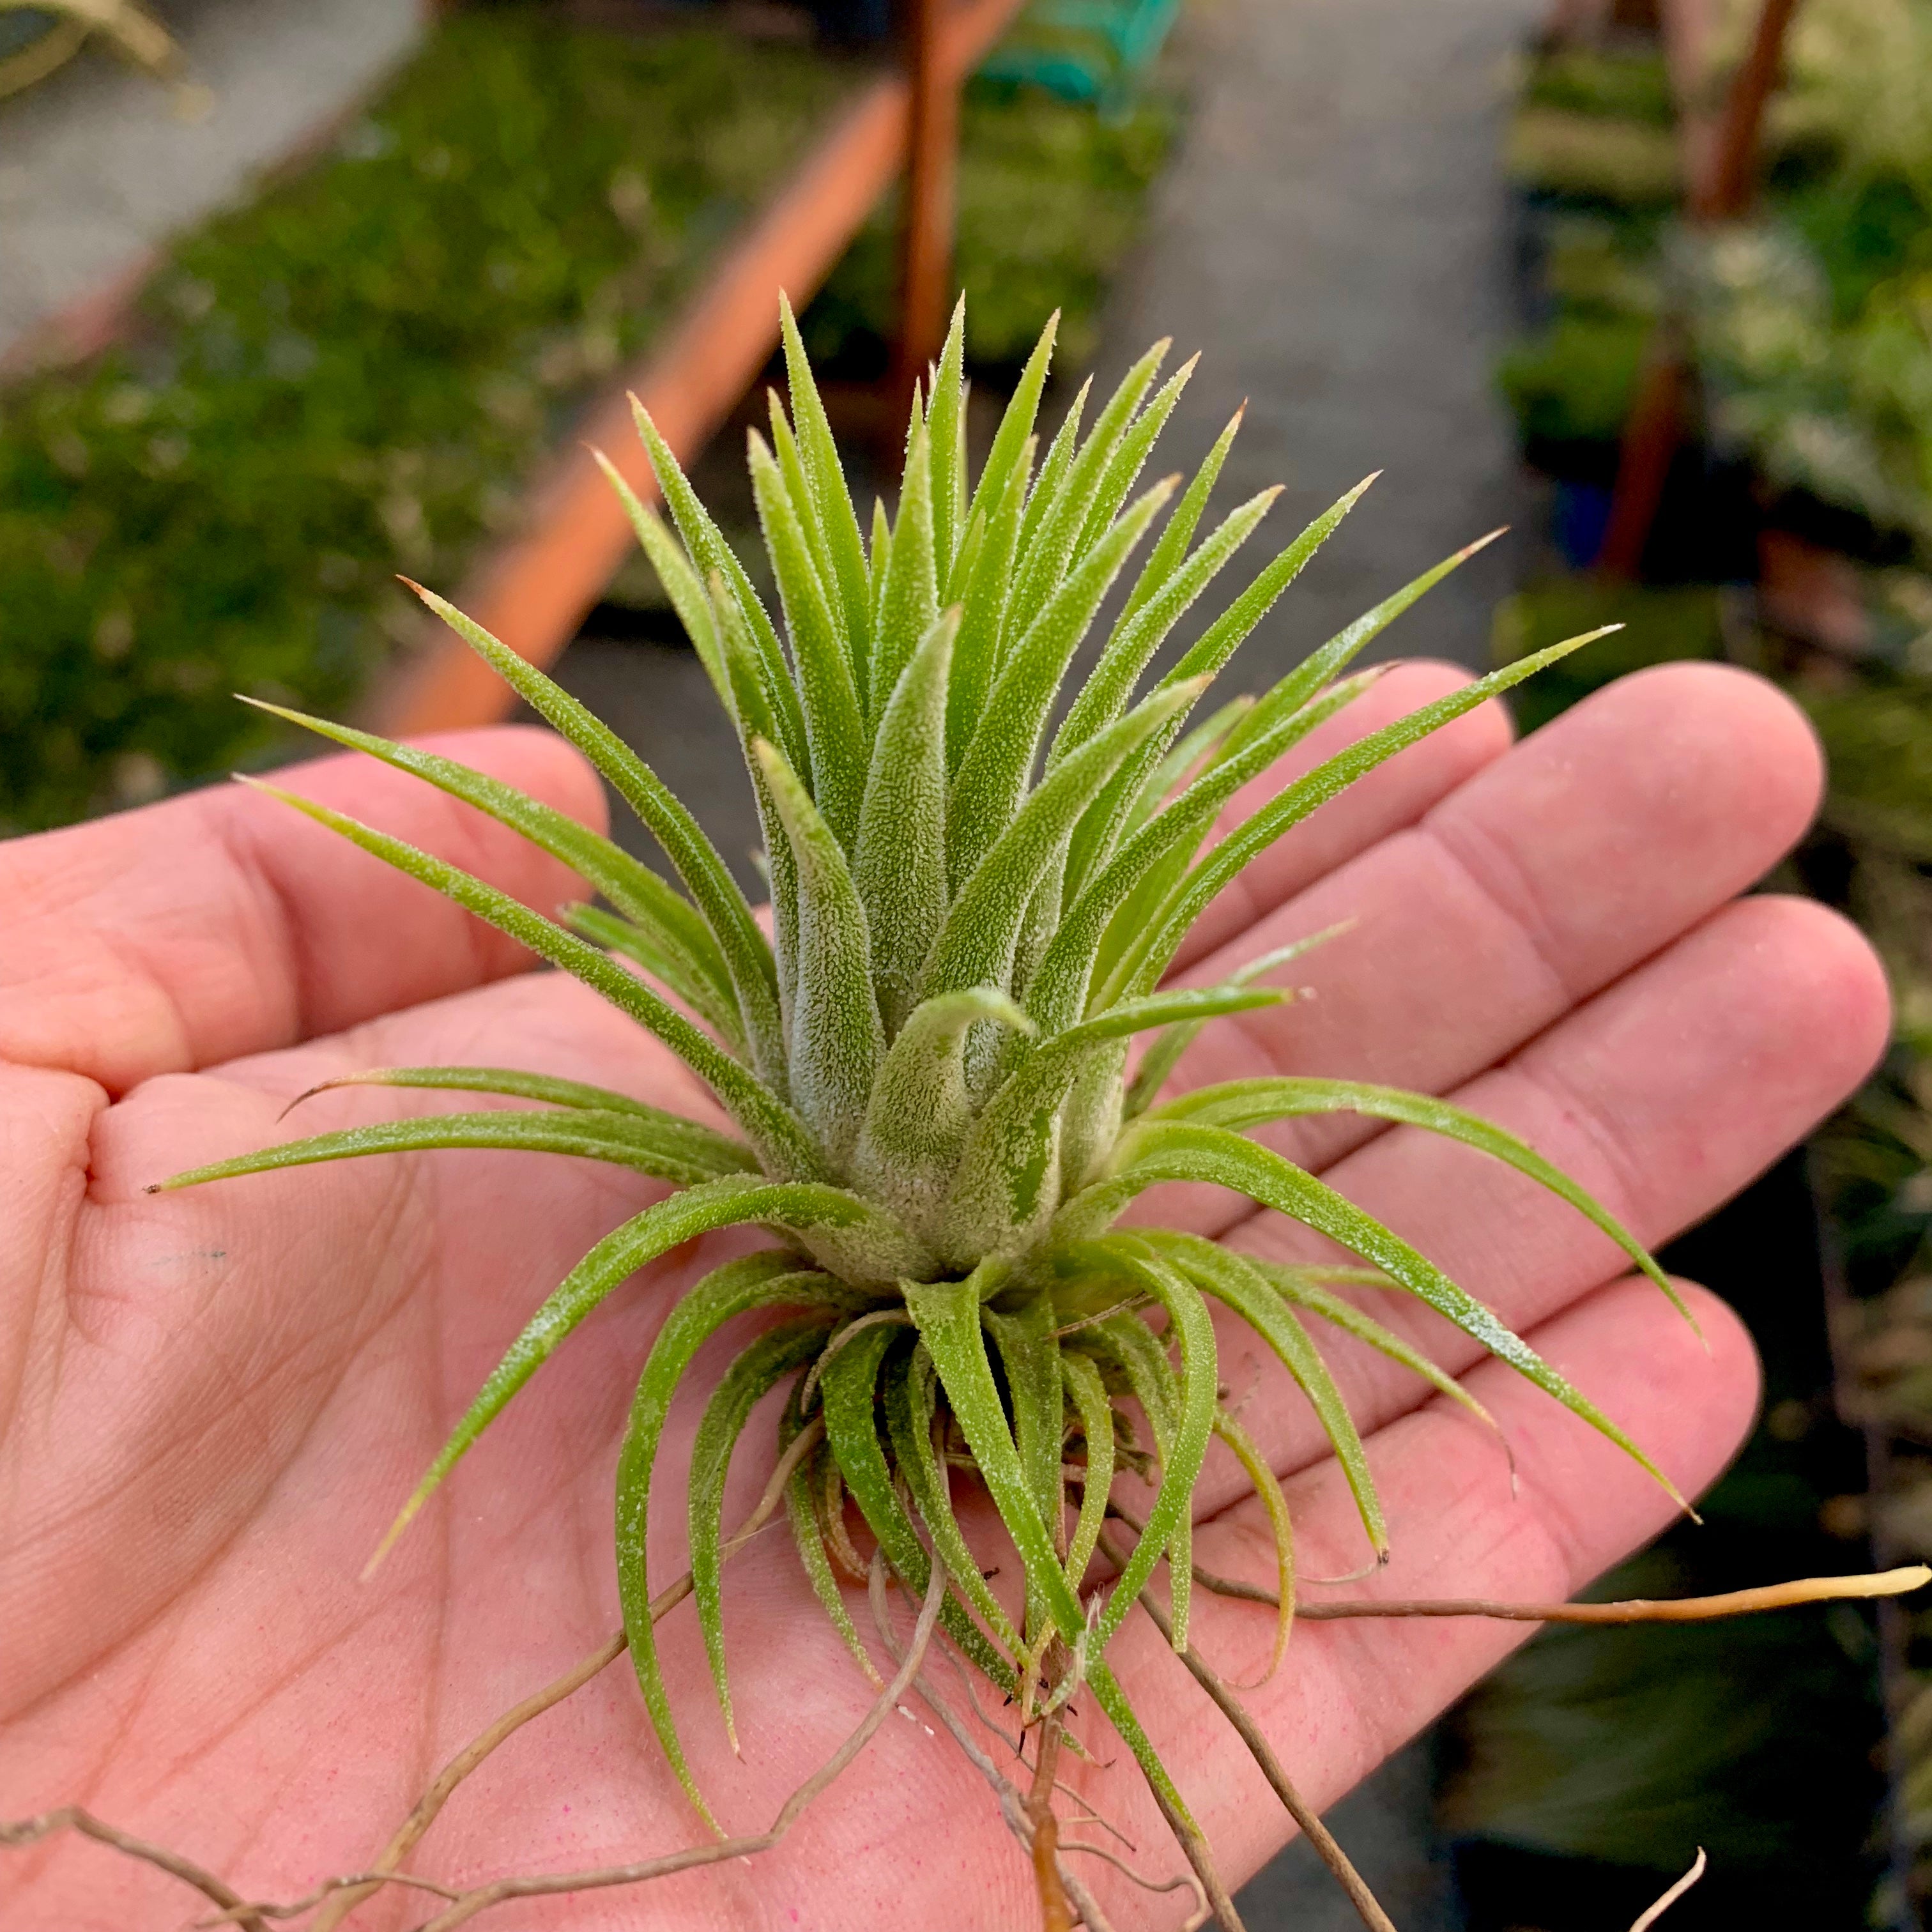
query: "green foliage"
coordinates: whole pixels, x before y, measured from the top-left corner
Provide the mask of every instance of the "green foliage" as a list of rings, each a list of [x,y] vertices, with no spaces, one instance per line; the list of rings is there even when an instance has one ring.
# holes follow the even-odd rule
[[[1219,1017],[1281,1002],[1258,979],[1294,956],[1292,946],[1216,988],[1160,988],[1192,920],[1250,860],[1322,804],[1430,732],[1591,640],[1558,640],[1320,760],[1216,844],[1202,848],[1227,800],[1361,689],[1349,661],[1477,544],[1396,590],[1250,705],[1218,705],[1187,730],[1215,676],[1361,492],[1352,491],[1264,565],[1174,670],[1142,692],[1147,640],[1234,556],[1269,507],[1262,498],[1196,543],[1205,486],[1151,539],[1172,485],[1126,500],[1178,386],[1154,391],[1158,347],[1084,421],[1076,410],[1034,477],[1028,453],[1046,361],[1044,344],[996,442],[989,492],[1008,526],[1000,572],[950,566],[984,540],[982,513],[956,468],[967,324],[963,305],[909,438],[898,514],[864,548],[788,313],[794,413],[752,457],[784,622],[774,623],[646,420],[640,424],[682,540],[639,520],[739,735],[765,817],[776,940],[770,944],[681,806],[610,732],[440,598],[431,604],[658,826],[691,898],[652,898],[603,840],[452,766],[352,734],[347,740],[490,811],[604,886],[620,910],[550,920],[431,856],[304,800],[289,802],[526,943],[634,1018],[712,1088],[742,1140],[573,1084],[500,1069],[392,1070],[371,1082],[495,1093],[531,1106],[354,1128],[198,1169],[176,1186],[373,1152],[488,1144],[600,1159],[682,1185],[605,1236],[533,1315],[407,1503],[392,1538],[550,1354],[629,1274],[699,1234],[748,1224],[775,1244],[712,1270],[675,1304],[641,1372],[617,1474],[616,1571],[641,1692],[671,1765],[702,1811],[657,1658],[647,1550],[654,1473],[670,1402],[700,1347],[741,1316],[794,1310],[742,1348],[711,1396],[695,1444],[687,1498],[697,1607],[727,1727],[736,1736],[720,1618],[718,1496],[752,1404],[790,1379],[780,1445],[822,1426],[788,1493],[806,1574],[850,1646],[861,1648],[838,1592],[849,1497],[898,1576],[923,1592],[936,1558],[949,1585],[940,1616],[962,1652],[1029,1712],[1090,1688],[1180,1828],[1194,1828],[1106,1660],[1108,1644],[1164,1560],[1177,1646],[1188,1629],[1192,1498],[1210,1441],[1228,1442],[1268,1510],[1292,1612],[1292,1534],[1280,1486],[1222,1400],[1210,1299],[1250,1325],[1304,1388],[1352,1484],[1378,1557],[1389,1533],[1354,1423],[1305,1324],[1330,1322],[1443,1385],[1447,1378],[1340,1292],[1366,1284],[1414,1294],[1658,1474],[1616,1424],[1426,1257],[1317,1178],[1244,1134],[1285,1115],[1353,1112],[1453,1138],[1550,1187],[1661,1283],[1642,1246],[1580,1190],[1515,1138],[1432,1097],[1336,1080],[1244,1081],[1151,1105],[1180,1042]],[[1370,1264],[1367,1271],[1274,1270],[1188,1236],[1115,1224],[1142,1192],[1174,1180],[1221,1185],[1299,1222]],[[1021,1556],[1025,1589],[1017,1620],[992,1598],[955,1506],[954,1481],[984,1490]],[[1088,1576],[1108,1483],[1124,1462],[1152,1486],[1144,1522],[1112,1582]],[[1148,560],[1067,730],[1041,754],[1107,587],[1145,547]],[[707,1028],[663,995],[683,974],[720,1009]],[[1128,1045],[1156,1034],[1155,1078],[1128,1098]],[[579,934],[610,935],[645,972],[622,968]]]
[[[1060,352],[1076,368],[1093,352],[1099,305],[1114,272],[1138,233],[1147,193],[1178,133],[1178,110],[1162,97],[1142,95],[1121,115],[1105,116],[1035,88],[981,83],[969,86],[962,105],[955,275],[968,296],[968,358],[980,367],[1017,368],[1025,358],[1051,313],[1060,312]],[[800,320],[804,340],[818,365],[866,371],[881,366],[893,324],[898,202],[888,197]]]
[[[420,622],[392,574],[452,578],[472,547],[508,528],[518,480],[551,446],[584,391],[650,340],[738,221],[781,177],[848,81],[810,53],[698,27],[646,38],[568,26],[548,10],[494,9],[447,16],[380,100],[338,138],[327,157],[177,242],[142,295],[138,335],[85,369],[28,379],[0,396],[0,826],[46,825],[250,758],[274,728],[227,701],[234,688],[308,706],[340,705],[387,650]]]
[[[1619,434],[1635,394],[1651,331],[1650,322],[1640,317],[1564,313],[1540,335],[1511,347],[1498,363],[1497,380],[1518,419],[1521,434],[1530,444],[1614,441]]]

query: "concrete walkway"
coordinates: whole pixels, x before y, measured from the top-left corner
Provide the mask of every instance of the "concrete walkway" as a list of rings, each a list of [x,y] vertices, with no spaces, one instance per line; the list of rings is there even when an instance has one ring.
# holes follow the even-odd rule
[[[95,45],[33,89],[0,103],[0,358],[61,313],[128,284],[168,236],[244,194],[253,176],[343,112],[403,56],[422,29],[418,0],[178,0],[161,10],[186,56],[195,111],[184,117],[182,97]]]
[[[1546,8],[1535,0],[1193,0],[1174,46],[1193,105],[1184,150],[1158,184],[1145,244],[1115,290],[1102,328],[1102,375],[1121,369],[1152,340],[1172,334],[1175,356],[1204,352],[1162,446],[1177,463],[1204,448],[1245,398],[1249,412],[1216,496],[1229,504],[1272,482],[1287,488],[1264,527],[1278,543],[1372,470],[1386,472],[1252,644],[1252,680],[1280,671],[1396,584],[1495,525],[1520,518],[1511,434],[1490,373],[1509,332],[1508,212],[1498,163],[1507,57]],[[1388,655],[1443,654],[1472,664],[1486,661],[1490,610],[1513,584],[1508,539],[1444,584],[1388,637]]]

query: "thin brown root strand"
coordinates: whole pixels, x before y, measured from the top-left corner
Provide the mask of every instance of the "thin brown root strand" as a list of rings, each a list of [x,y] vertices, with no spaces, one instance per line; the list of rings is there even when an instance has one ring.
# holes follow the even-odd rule
[[[1341,1887],[1370,1932],[1396,1932],[1394,1924],[1334,1837],[1312,1808],[1300,1796],[1257,1724],[1227,1684],[1191,1645],[1177,1654],[1234,1729],[1284,1808]],[[1142,1591],[1139,1600],[1164,1639],[1172,1645],[1174,1625],[1150,1589]],[[1118,1549],[1104,1534],[1102,1540],[1111,1558],[1118,1557]]]
[[[946,1594],[944,1566],[936,1564],[904,1662],[859,1724],[832,1756],[790,1796],[767,1831],[756,1834],[711,1841],[657,1858],[584,1871],[508,1877],[466,1892],[446,1912],[416,1929],[418,1932],[451,1932],[480,1912],[511,1899],[632,1885],[763,1852],[782,1840],[806,1808],[848,1768],[906,1693],[922,1666]]]
[[[18,1822],[0,1822],[0,1847],[22,1847],[62,1832],[69,1830],[174,1876],[201,1892],[246,1932],[268,1932],[261,1909],[250,1905],[222,1880],[181,1855],[118,1829],[77,1805],[69,1805]]]
[[[1190,1869],[1164,1880],[1156,1880],[1137,1870],[1123,1858],[1106,1846],[1086,1841],[1062,1839],[1059,1846],[1061,1854],[1081,1853],[1099,1858],[1117,1870],[1138,1888],[1158,1895],[1184,1888],[1193,1892],[1196,1910],[1189,1922],[1192,1927],[1204,1924],[1212,1915],[1212,1908],[1197,1876]]]
[[[1694,1861],[1690,1868],[1638,1918],[1630,1932],[1649,1932],[1666,1912],[1694,1886],[1705,1874],[1708,1859],[1702,1847],[1698,1847]]]
[[[422,1891],[452,1901],[461,1895],[457,1888],[406,1873],[370,1871],[332,1876],[304,1897],[287,1903],[252,1901],[194,1922],[195,1932],[244,1922],[246,1914],[256,1913],[266,1918],[283,1920],[302,1916],[340,1892],[352,1888],[368,1888],[370,1892],[388,1885]]]
[[[938,1692],[922,1670],[914,1681],[921,1698],[994,1792],[1004,1820],[1023,1849],[1030,1856],[1033,1827],[1019,1788],[1006,1777],[955,1711]],[[1064,1863],[1065,1847],[1061,1848],[1059,1876],[1068,1899],[1088,1932],[1114,1932],[1111,1923],[1078,1876]],[[883,1646],[896,1661],[901,1657],[901,1647],[890,1625],[881,1568],[874,1570],[868,1592],[871,1611]],[[963,1672],[964,1669],[943,1648],[938,1652]]]

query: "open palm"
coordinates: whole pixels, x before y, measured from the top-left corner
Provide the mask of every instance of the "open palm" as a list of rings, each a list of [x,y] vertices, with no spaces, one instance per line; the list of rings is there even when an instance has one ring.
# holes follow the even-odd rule
[[[384,1526],[533,1306],[595,1240],[664,1189],[601,1163],[475,1151],[340,1162],[149,1198],[143,1186],[185,1167],[409,1106],[400,1096],[352,1088],[281,1111],[318,1082],[370,1066],[479,1060],[598,1082],[703,1119],[718,1117],[691,1075],[620,1015],[440,898],[268,800],[230,790],[0,848],[0,1816],[76,1802],[272,1899],[366,1864],[451,1751],[612,1630],[611,1471],[634,1376],[674,1298],[730,1248],[718,1238],[670,1254],[620,1292],[482,1441],[370,1582],[356,1579]],[[1201,922],[1180,976],[1199,980],[1345,919],[1354,923],[1296,968],[1316,997],[1215,1023],[1181,1064],[1181,1084],[1266,1071],[1332,1073],[1450,1094],[1526,1138],[1654,1244],[1729,1196],[1856,1083],[1885,1038],[1883,983],[1858,935],[1815,905],[1770,896],[1732,903],[1797,837],[1816,802],[1816,751],[1802,721],[1768,687],[1730,671],[1685,666],[1625,681],[1516,749],[1492,705],[1405,752],[1282,840]],[[1417,1243],[1625,1425],[1688,1492],[1709,1482],[1745,1429],[1756,1388],[1748,1343],[1721,1304],[1696,1301],[1709,1351],[1588,1224],[1517,1175],[1418,1132],[1334,1120],[1275,1131],[1275,1142]],[[1346,1341],[1334,1353],[1389,1508],[1395,1558],[1375,1587],[1397,1595],[1564,1596],[1662,1526],[1668,1499],[1613,1448],[1432,1316],[1382,1306],[1490,1406],[1516,1454],[1517,1486],[1492,1437],[1402,1370]],[[979,1778],[910,1702],[777,1850],[650,1888],[510,1906],[501,1924],[1007,1928],[1028,1922],[1033,1880]],[[518,1736],[466,1786],[412,1862],[442,1880],[598,1865],[674,1850],[700,1837],[622,1665]],[[759,1830],[872,1701],[779,1535],[754,1541],[727,1574],[724,1610],[745,1754],[734,1762],[713,1712],[695,1624],[674,1614],[659,1632],[696,1774],[730,1828]],[[1251,1706],[1308,1797],[1328,1804],[1520,1640],[1521,1627],[1463,1622],[1309,1625]],[[1286,1834],[1258,1774],[1149,1625],[1130,1622],[1113,1659],[1232,1879],[1257,1867]],[[575,892],[567,874],[481,816],[368,760],[333,760],[294,773],[293,788],[403,834],[545,910]],[[1288,1490],[1309,1572],[1355,1568],[1360,1532],[1322,1434],[1280,1369],[1231,1328],[1222,1372]],[[163,1875],[64,1838],[0,1864],[4,1932],[175,1925],[194,1900]],[[1083,1709],[1091,1757],[1065,1774],[1156,1874],[1181,1868],[1130,1759]],[[444,747],[593,824],[602,802],[575,754],[544,734],[504,730]],[[1266,1524],[1233,1462],[1211,1459],[1196,1498],[1197,1561],[1264,1581],[1273,1568]],[[1148,1213],[1282,1258],[1310,1252],[1306,1232],[1208,1190],[1172,1190]],[[1453,684],[1457,673],[1401,668],[1298,752],[1298,770]],[[1271,1619],[1253,1606],[1197,1599],[1196,1642],[1235,1679],[1265,1665]],[[1149,1897],[1095,1864],[1091,1882],[1119,1926],[1180,1923],[1187,1894]],[[707,1380],[702,1362],[667,1438],[663,1479],[678,1487]],[[734,1522],[763,1487],[770,1459],[747,1447],[725,1508]],[[416,1924],[434,1903],[392,1894],[355,1922]],[[682,1522],[653,1522],[652,1574],[682,1567]]]

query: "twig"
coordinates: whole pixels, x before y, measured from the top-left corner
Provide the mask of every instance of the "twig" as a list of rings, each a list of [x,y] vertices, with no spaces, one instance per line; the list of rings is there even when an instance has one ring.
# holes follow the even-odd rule
[[[226,1912],[241,1914],[233,1920],[248,1932],[268,1932],[263,1916],[222,1880],[179,1854],[127,1833],[99,1820],[80,1805],[68,1805],[22,1821],[0,1823],[0,1847],[22,1847],[61,1831],[70,1830],[175,1876],[197,1890]]]
[[[1396,1932],[1392,1922],[1317,1813],[1300,1796],[1253,1719],[1228,1685],[1191,1645],[1178,1652],[1183,1663],[1228,1720],[1293,1820],[1345,1892],[1370,1932]],[[1143,1589],[1139,1600],[1163,1637],[1172,1644],[1173,1623],[1150,1589]],[[1118,1549],[1103,1533],[1102,1541],[1112,1561],[1120,1561]]]
[[[1702,1877],[1708,1861],[1704,1849],[1700,1846],[1691,1868],[1634,1922],[1630,1932],[1649,1932],[1668,1909],[1681,1898]]]
[[[447,1911],[417,1929],[418,1932],[449,1932],[484,1910],[510,1899],[631,1885],[764,1852],[781,1841],[806,1809],[850,1765],[906,1693],[923,1662],[946,1590],[944,1565],[935,1564],[905,1660],[859,1724],[831,1757],[790,1795],[766,1832],[747,1836],[714,1840],[654,1859],[573,1873],[526,1875],[502,1879],[466,1892]]]

